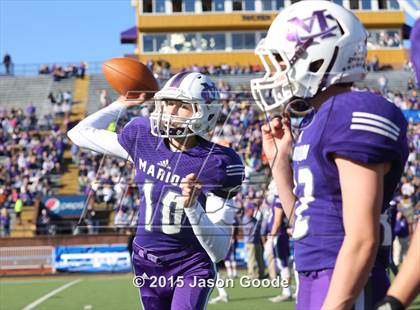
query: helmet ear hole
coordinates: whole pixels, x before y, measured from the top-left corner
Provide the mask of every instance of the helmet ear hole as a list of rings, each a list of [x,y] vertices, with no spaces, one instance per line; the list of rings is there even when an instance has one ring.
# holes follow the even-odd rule
[[[320,69],[322,66],[324,62],[323,58],[318,60],[314,61],[310,63],[309,67],[309,71],[315,73],[317,73]]]
[[[214,114],[210,114],[208,117],[208,121],[211,121],[215,115]]]

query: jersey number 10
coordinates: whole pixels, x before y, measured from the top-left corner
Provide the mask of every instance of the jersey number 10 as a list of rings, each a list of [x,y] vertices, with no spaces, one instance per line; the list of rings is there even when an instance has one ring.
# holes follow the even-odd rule
[[[178,234],[181,230],[181,224],[184,212],[183,207],[182,195],[174,191],[168,190],[165,194],[161,200],[162,207],[160,217],[161,215],[161,228],[163,233],[168,234]],[[145,215],[145,230],[152,231],[152,225],[154,216],[158,216],[153,211],[152,195],[152,191],[154,184],[146,181],[143,187],[143,191],[145,199],[146,206]],[[173,221],[171,224],[171,212],[173,216]]]

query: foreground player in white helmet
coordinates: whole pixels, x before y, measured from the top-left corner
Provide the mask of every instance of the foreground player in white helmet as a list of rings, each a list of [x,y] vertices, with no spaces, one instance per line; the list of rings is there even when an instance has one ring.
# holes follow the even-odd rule
[[[256,48],[256,54],[262,59],[266,72],[265,76],[251,81],[253,95],[261,109],[274,115],[282,114],[282,120],[273,117],[269,124],[263,126],[263,146],[270,163],[283,209],[293,226],[296,268],[299,273],[299,288],[296,309],[372,309],[373,305],[384,296],[389,285],[386,269],[388,264],[391,235],[391,230],[384,214],[403,170],[408,152],[406,137],[407,124],[400,110],[382,97],[369,92],[357,92],[351,90],[352,83],[364,79],[365,71],[367,33],[360,21],[349,11],[329,1],[301,1],[286,8],[275,18],[266,36]],[[298,136],[294,140],[290,126],[290,118],[293,114],[304,118],[300,125]]]
[[[224,258],[229,247],[235,210],[231,199],[238,191],[244,175],[244,168],[238,155],[231,149],[210,142],[203,138],[214,128],[220,113],[219,93],[211,79],[201,73],[184,72],[176,75],[169,80],[161,91],[155,94],[156,106],[149,119],[142,117],[134,118],[117,134],[106,130],[109,123],[116,120],[129,107],[139,105],[144,101],[129,101],[122,97],[112,104],[81,121],[68,135],[75,144],[109,155],[113,155],[133,162],[136,170],[135,180],[142,194],[137,232],[133,242],[133,266],[137,278],[135,283],[140,287],[140,296],[144,309],[164,310],[169,309],[204,309],[212,289],[211,283],[216,277],[214,263]]]

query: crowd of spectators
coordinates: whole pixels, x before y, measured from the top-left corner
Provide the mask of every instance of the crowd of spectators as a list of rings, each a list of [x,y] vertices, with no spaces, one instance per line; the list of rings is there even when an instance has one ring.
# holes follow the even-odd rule
[[[168,61],[164,60],[156,60],[158,61],[151,60],[146,61],[146,65],[151,72],[153,72],[156,79],[166,80],[170,78],[171,72],[171,65]]]
[[[63,79],[70,78],[75,78],[73,77],[84,79],[88,66],[87,62],[82,61],[79,65],[74,64],[70,64],[64,67],[60,65],[54,64],[50,67],[49,65],[45,64],[40,66],[38,73],[41,75],[52,75],[54,81],[59,81]]]
[[[205,74],[214,76],[227,75],[232,75],[251,74],[261,72],[262,69],[260,64],[256,64],[245,66],[237,64],[233,66],[226,64],[210,64],[206,66],[200,66],[195,64],[190,66],[181,68],[177,72],[187,71],[198,72]],[[170,78],[171,74],[171,64],[164,60],[152,61],[154,60],[149,60],[145,63],[149,70],[153,72],[156,78],[164,81]]]
[[[409,154],[406,166],[399,185],[392,201],[390,210],[396,213],[395,223],[392,228],[395,236],[393,243],[393,263],[397,266],[401,263],[408,249],[409,238],[414,231],[420,217],[420,129],[420,121],[415,122],[410,120],[408,124],[407,135],[409,146]],[[417,97],[416,102],[410,102],[407,109],[419,109],[419,101]],[[406,106],[401,107],[404,112]]]
[[[396,48],[401,47],[402,41],[401,36],[398,30],[370,30],[369,32],[368,43],[367,42],[368,46],[369,49],[392,48]]]
[[[189,67],[183,68],[182,67],[181,71],[190,71],[199,72],[204,74],[216,76],[223,75],[230,75],[251,74],[261,72],[261,67],[259,64],[255,64],[247,66],[242,66],[238,64],[233,66],[226,64],[215,65],[211,64],[207,66],[201,66],[193,65]]]
[[[69,90],[63,91],[60,89],[56,92],[50,92],[47,97],[52,107],[52,112],[55,118],[56,117],[63,117],[67,122],[71,114],[71,111],[73,103],[73,96],[71,91]]]
[[[2,235],[10,234],[11,214],[15,217],[18,224],[21,222],[20,215],[24,206],[33,205],[35,198],[39,195],[51,195],[54,191],[54,187],[52,175],[60,173],[63,155],[67,141],[65,131],[55,125],[53,116],[49,114],[39,118],[36,112],[36,108],[33,104],[29,104],[26,109],[0,110],[0,227],[0,231]]]

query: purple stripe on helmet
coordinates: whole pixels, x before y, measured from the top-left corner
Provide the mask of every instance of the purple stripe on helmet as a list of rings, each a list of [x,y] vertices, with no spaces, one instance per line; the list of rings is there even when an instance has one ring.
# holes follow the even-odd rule
[[[170,87],[179,87],[184,78],[190,73],[192,73],[187,71],[185,72],[179,73],[173,80],[171,83]]]

